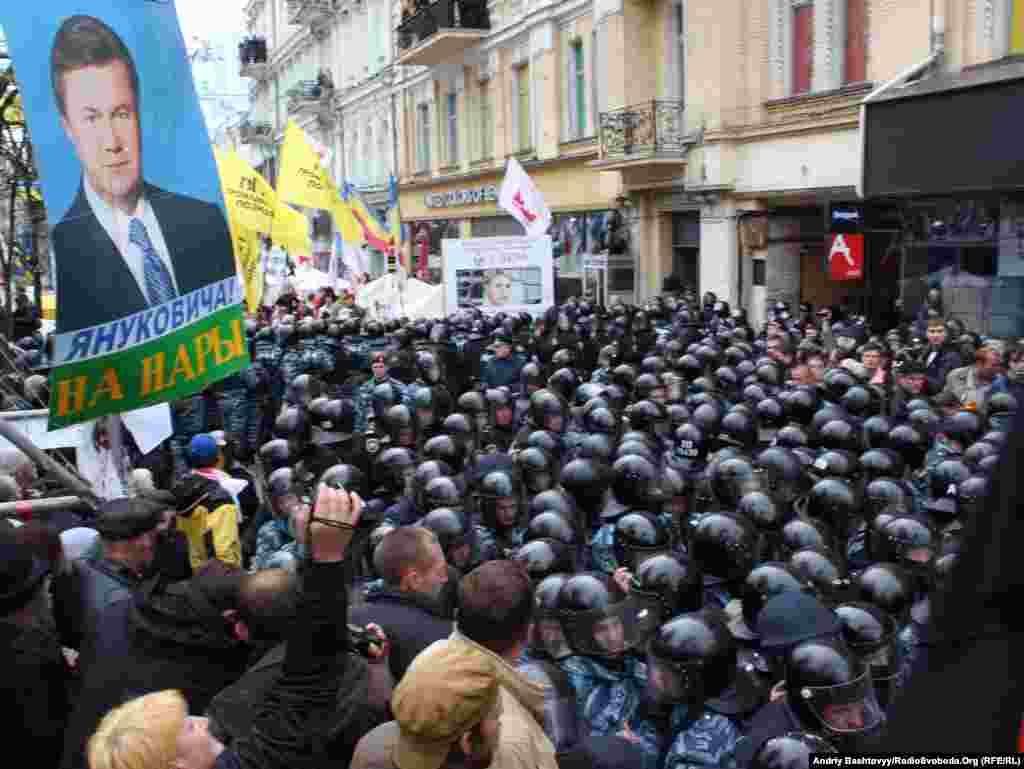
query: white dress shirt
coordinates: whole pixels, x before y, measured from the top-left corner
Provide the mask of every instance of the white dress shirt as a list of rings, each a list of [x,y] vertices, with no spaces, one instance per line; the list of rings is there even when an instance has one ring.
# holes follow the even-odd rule
[[[110,206],[91,186],[87,177],[82,180],[86,198],[97,219],[114,243],[123,260],[135,279],[144,298],[149,302],[144,273],[144,254],[142,249],[130,241],[130,223],[133,218],[139,218],[144,225],[152,245],[165,265],[178,293],[178,284],[170,257],[168,248],[159,223],[152,209],[145,197],[141,197],[133,214],[129,215]]]

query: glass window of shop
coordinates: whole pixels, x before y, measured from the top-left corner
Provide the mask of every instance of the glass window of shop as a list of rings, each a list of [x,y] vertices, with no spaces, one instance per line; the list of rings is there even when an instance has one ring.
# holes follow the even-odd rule
[[[960,319],[968,328],[981,333],[989,333],[993,286],[998,270],[998,232],[999,210],[998,202],[979,199],[940,199],[909,201],[904,211],[903,252],[900,279],[901,293],[905,310],[914,315],[923,307],[929,289],[937,288],[941,290],[943,314]]]
[[[524,232],[522,225],[513,217],[504,215],[472,219],[471,224],[471,237],[505,237],[522,236]]]
[[[411,261],[410,270],[413,274],[417,274],[424,259],[428,262],[426,278],[430,283],[440,283],[442,279],[441,265],[442,243],[443,239],[456,239],[461,237],[462,219],[440,219],[406,223],[407,231],[412,240],[411,247]]]
[[[1024,336],[1024,196],[997,198],[920,199],[906,203],[903,214],[902,257],[900,268],[900,291],[905,318],[914,319],[921,315],[929,289],[937,288],[941,291],[942,312],[948,318],[958,318],[972,332],[1002,337]]]
[[[603,253],[609,249],[610,224],[613,212],[609,210],[561,213],[554,216],[550,231],[553,241],[554,256],[562,274],[576,274],[582,272],[585,256]]]

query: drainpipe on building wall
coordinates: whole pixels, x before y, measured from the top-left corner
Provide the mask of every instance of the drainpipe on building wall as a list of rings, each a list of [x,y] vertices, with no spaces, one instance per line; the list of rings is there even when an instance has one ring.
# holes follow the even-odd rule
[[[866,109],[868,104],[892,88],[902,85],[910,79],[924,72],[941,59],[945,52],[945,26],[944,17],[935,15],[933,1],[930,23],[931,52],[927,58],[903,71],[894,78],[873,91],[862,100],[859,110],[859,127],[860,169],[856,191],[859,199],[864,197],[866,163]]]

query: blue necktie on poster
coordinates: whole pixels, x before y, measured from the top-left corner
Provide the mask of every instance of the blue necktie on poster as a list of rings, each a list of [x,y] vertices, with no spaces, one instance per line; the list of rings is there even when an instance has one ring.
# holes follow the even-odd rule
[[[152,307],[174,299],[177,295],[171,276],[165,265],[153,246],[144,223],[139,218],[133,218],[130,223],[129,233],[130,241],[141,249],[144,255],[144,280],[147,291],[147,300]]]

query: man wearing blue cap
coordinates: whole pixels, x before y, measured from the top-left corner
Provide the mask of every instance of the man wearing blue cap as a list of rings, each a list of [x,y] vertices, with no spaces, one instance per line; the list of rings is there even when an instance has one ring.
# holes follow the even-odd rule
[[[211,561],[218,561],[229,570],[240,569],[242,565],[238,507],[233,497],[221,482],[223,456],[216,439],[211,434],[201,434],[192,438],[189,447],[189,458],[193,471],[173,488],[178,515],[177,526],[188,537],[190,558],[193,571],[198,573]]]

